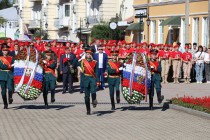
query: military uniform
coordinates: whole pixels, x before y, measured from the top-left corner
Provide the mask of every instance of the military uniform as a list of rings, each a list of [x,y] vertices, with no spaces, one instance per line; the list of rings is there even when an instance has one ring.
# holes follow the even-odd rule
[[[44,84],[43,92],[43,96],[46,110],[48,107],[48,102],[47,97],[49,89],[51,92],[51,101],[52,103],[55,102],[55,86],[56,82],[55,69],[57,64],[56,60],[51,59],[49,60],[45,59],[44,61],[43,59],[44,65],[44,81],[43,86]],[[52,51],[48,51],[47,50],[46,55],[51,55],[52,57]]]
[[[6,92],[8,88],[9,96],[9,103],[11,104],[13,101],[12,97],[13,91],[13,72],[12,65],[14,62],[14,60],[12,56],[8,56],[9,54],[6,56],[1,56],[0,59],[0,78],[1,92],[4,105],[4,109],[7,109],[8,107],[7,97]],[[2,51],[9,51],[9,47],[5,44],[3,44],[2,47]]]
[[[83,84],[84,89],[85,93],[85,102],[87,111],[87,115],[90,115],[90,93],[92,97],[92,103],[94,108],[95,108],[97,104],[96,95],[96,87],[99,83],[99,79],[97,75],[98,75],[97,66],[97,61],[96,61],[92,59],[87,59],[87,57],[86,55],[86,58],[82,60],[81,60],[80,64],[79,64],[82,70],[83,75],[84,73],[82,80],[83,80],[81,84]],[[91,49],[87,49],[85,50],[86,54],[89,53],[92,55],[92,51]]]
[[[120,103],[120,88],[119,90],[120,82],[120,70],[119,70],[121,66],[121,63],[116,61],[117,60],[109,60],[108,65],[107,63],[107,68],[108,76],[107,80],[109,87],[110,97],[112,108],[110,109],[115,110],[114,93],[116,89],[116,99],[117,103]],[[119,54],[118,51],[112,51],[111,54],[113,55],[117,55]]]
[[[160,61],[159,63],[156,59],[152,58],[151,57],[149,64],[150,64],[151,72],[151,90],[149,94],[150,109],[152,110],[153,108],[153,100],[155,89],[156,89],[157,96],[159,104],[160,103],[162,103],[162,101],[164,98],[164,96],[161,96],[161,75],[160,77],[161,71],[161,66]],[[157,55],[158,51],[156,50],[151,50],[151,55]]]

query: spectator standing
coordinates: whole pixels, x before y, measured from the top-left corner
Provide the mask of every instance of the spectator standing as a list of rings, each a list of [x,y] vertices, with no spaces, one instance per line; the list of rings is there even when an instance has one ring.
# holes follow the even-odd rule
[[[209,47],[206,54],[205,52],[205,59],[204,57],[205,67],[205,73],[206,71],[205,75],[207,83],[210,83],[210,49]]]
[[[182,56],[183,63],[183,67],[184,77],[185,83],[189,84],[190,82],[190,73],[192,65],[191,63],[192,61],[192,55],[189,51],[189,46],[185,46],[185,51]]]
[[[196,79],[197,83],[202,83],[203,77],[204,64],[204,60],[205,54],[203,51],[203,47],[201,46],[199,46],[197,51],[194,56],[195,56],[195,64],[196,62],[195,66],[196,74]]]

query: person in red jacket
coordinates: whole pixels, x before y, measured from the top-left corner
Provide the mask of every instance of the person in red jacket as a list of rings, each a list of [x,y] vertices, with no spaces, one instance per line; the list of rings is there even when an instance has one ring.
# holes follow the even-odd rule
[[[159,52],[159,56],[161,63],[162,70],[161,73],[162,79],[162,83],[168,83],[167,78],[168,78],[168,74],[170,65],[169,66],[170,62],[169,60],[170,54],[170,52],[168,50],[168,45],[164,45],[164,50],[160,51]]]
[[[189,51],[189,46],[185,46],[185,51],[182,56],[183,62],[183,67],[184,75],[185,83],[189,84],[190,82],[190,74],[192,65],[191,61],[192,63],[192,55]]]
[[[179,83],[179,79],[177,78],[179,78],[180,70],[182,62],[182,53],[179,51],[177,50],[179,49],[178,45],[174,45],[174,50],[171,54],[171,58],[173,66],[173,73],[174,83]]]

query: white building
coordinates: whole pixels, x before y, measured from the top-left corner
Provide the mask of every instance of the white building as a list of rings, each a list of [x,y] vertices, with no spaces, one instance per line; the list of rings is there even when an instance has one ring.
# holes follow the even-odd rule
[[[13,7],[10,8],[5,9],[1,10],[0,11],[0,17],[4,18],[7,21],[5,22],[6,23],[0,24],[0,37],[8,37],[13,39],[17,39],[18,37],[17,35],[19,34],[15,32],[18,32],[18,29],[17,31],[18,27],[17,12],[15,8]]]
[[[88,33],[89,35],[93,26],[102,22],[102,21],[109,22],[111,18],[116,17],[116,15],[120,16],[122,20],[127,18],[133,15],[133,7],[132,9],[133,1],[131,0],[16,0],[14,7],[19,11],[20,37],[24,34],[33,34],[37,29],[41,28],[47,31],[49,35],[49,39],[58,39],[71,40],[79,43],[80,31],[82,32],[82,39],[88,38]],[[89,22],[89,27],[86,26],[87,21]],[[46,22],[48,26],[46,29]]]

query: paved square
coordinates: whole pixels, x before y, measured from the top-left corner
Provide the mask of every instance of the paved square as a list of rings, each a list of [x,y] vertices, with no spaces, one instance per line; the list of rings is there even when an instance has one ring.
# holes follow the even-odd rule
[[[14,104],[9,106],[8,110],[0,109],[0,140],[75,140],[132,140],[139,140],[143,139],[147,140],[151,140],[155,139],[160,140],[210,140],[210,120],[188,114],[170,109],[163,111],[161,107],[155,104],[155,110],[153,111],[148,110],[148,105],[145,104],[141,105],[135,105],[123,104],[126,103],[122,98],[122,104],[116,105],[117,111],[110,111],[111,106],[109,103],[109,97],[108,88],[103,91],[98,91],[98,100],[100,104],[94,109],[92,109],[92,115],[87,117],[83,98],[84,94],[75,93],[73,94],[61,94],[61,92],[56,94],[56,104],[50,104],[50,109],[44,110],[42,94],[36,101],[29,101],[25,102],[17,95],[14,96]],[[195,91],[198,85],[196,84],[189,85],[190,89],[181,84],[175,86],[171,84],[167,85],[163,85],[163,94],[168,98],[174,97],[180,92],[179,97],[184,95],[183,91],[187,91],[192,92],[192,95],[197,96],[207,95],[208,84],[199,85],[199,89],[202,85],[201,92]],[[56,90],[60,90],[60,86],[59,88]]]

